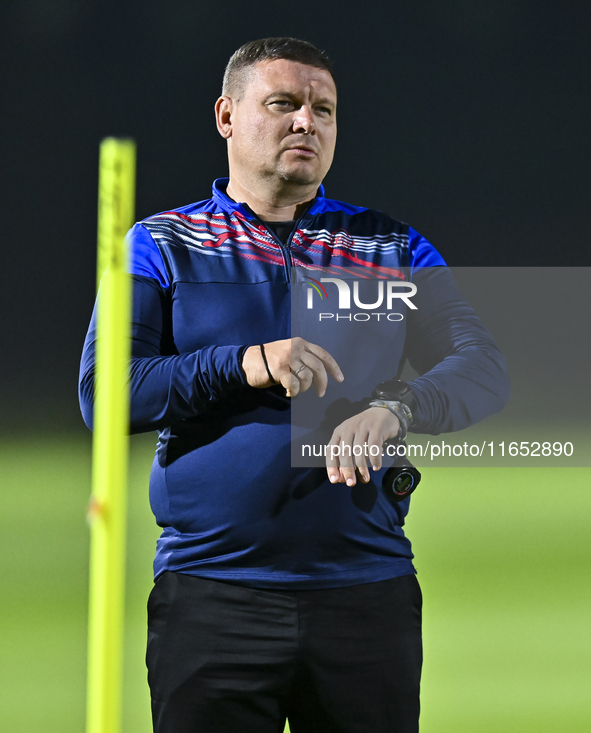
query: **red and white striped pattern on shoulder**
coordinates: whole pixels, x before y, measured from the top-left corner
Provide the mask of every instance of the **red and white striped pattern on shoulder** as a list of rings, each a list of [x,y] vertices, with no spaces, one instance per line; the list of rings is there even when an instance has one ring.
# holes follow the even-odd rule
[[[204,212],[191,215],[187,215],[174,211],[168,211],[152,217],[142,222],[157,243],[175,246],[183,246],[206,255],[222,257],[238,257],[262,261],[280,265],[284,264],[280,247],[263,225],[258,226],[239,214],[217,213]]]
[[[329,266],[333,269],[347,269],[353,266],[368,269],[368,277],[393,277],[399,279],[406,279],[401,267],[407,259],[409,238],[407,233],[392,233],[367,236],[353,235],[341,228],[334,231],[326,229],[304,229],[294,234],[292,254],[295,264],[306,264],[310,259],[319,267]],[[300,259],[299,252],[306,255]]]

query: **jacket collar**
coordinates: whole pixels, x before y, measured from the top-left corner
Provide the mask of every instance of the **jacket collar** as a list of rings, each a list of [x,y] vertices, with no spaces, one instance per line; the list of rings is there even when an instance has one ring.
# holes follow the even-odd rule
[[[226,193],[226,189],[229,182],[229,178],[219,178],[214,181],[212,189],[213,199],[223,210],[231,214],[237,213],[250,221],[256,218],[254,214],[246,204],[233,201]],[[307,217],[318,212],[322,205],[325,195],[324,187],[320,185],[316,195],[306,213]]]

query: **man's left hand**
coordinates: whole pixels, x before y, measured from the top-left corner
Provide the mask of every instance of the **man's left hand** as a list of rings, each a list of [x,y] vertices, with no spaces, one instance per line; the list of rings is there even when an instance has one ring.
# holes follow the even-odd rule
[[[361,413],[346,420],[335,429],[327,446],[326,459],[328,478],[333,483],[345,483],[349,486],[356,485],[356,470],[359,474],[362,482],[367,483],[370,479],[368,462],[376,472],[382,465],[382,445],[387,440],[395,438],[398,434],[400,426],[399,420],[390,410],[380,407],[371,407]],[[339,450],[337,456],[336,446]]]

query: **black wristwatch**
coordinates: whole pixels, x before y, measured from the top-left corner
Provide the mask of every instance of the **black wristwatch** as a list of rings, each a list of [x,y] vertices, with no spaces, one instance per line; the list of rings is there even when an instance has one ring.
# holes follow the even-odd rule
[[[408,384],[399,378],[394,379],[385,381],[379,384],[372,392],[372,398],[387,401],[397,401],[407,405],[413,413],[416,406],[416,402],[413,394]]]

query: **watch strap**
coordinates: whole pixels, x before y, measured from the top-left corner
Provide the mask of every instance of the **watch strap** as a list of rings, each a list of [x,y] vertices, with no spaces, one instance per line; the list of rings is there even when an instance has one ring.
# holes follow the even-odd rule
[[[391,411],[398,419],[400,424],[400,429],[396,440],[404,440],[412,423],[413,416],[410,407],[401,401],[395,400],[386,400],[374,399],[369,402],[370,407],[382,407]]]

